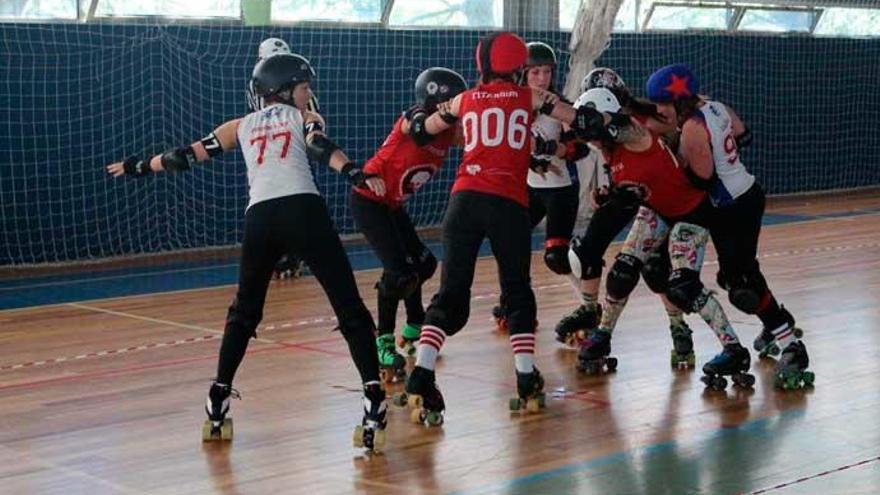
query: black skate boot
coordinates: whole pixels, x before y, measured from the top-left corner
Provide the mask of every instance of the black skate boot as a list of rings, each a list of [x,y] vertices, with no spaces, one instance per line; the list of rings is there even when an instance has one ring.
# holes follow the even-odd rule
[[[353,446],[359,448],[363,448],[375,453],[380,453],[383,449],[385,442],[385,429],[387,424],[386,415],[385,393],[380,384],[374,382],[364,386],[364,414],[361,425],[356,426],[353,437]]]
[[[809,387],[812,387],[815,379],[814,373],[807,370],[809,363],[809,359],[806,348],[802,341],[794,341],[788,345],[781,355],[776,365],[774,372],[774,384],[776,388],[787,390],[791,390]]]
[[[225,441],[232,440],[233,436],[233,422],[231,417],[227,417],[230,409],[230,402],[231,398],[240,399],[240,395],[237,390],[228,385],[219,384],[215,382],[211,386],[206,401],[206,411],[208,418],[204,423],[202,429],[202,441],[213,441],[220,440]]]
[[[689,369],[695,367],[695,355],[693,348],[692,331],[686,323],[684,321],[679,325],[670,326],[670,330],[673,343],[673,348],[671,352],[671,367],[678,369]]]
[[[395,404],[399,406],[407,405],[412,409],[411,420],[415,423],[430,426],[439,426],[443,424],[443,413],[445,409],[445,404],[441,393],[435,383],[435,371],[416,366],[407,379],[404,393],[395,396]]]
[[[748,373],[750,366],[750,356],[748,350],[738,343],[725,345],[723,351],[703,366],[704,375],[700,380],[708,387],[714,390],[724,390],[727,386],[727,381],[724,376],[730,375],[735,385],[745,388],[752,388],[755,382],[755,376]]]
[[[545,407],[544,380],[536,366],[531,373],[516,373],[517,379],[517,396],[510,399],[509,403],[509,407],[512,412],[517,412],[523,409],[530,413],[537,413],[541,409]]]
[[[774,335],[773,328],[764,327],[758,337],[754,340],[753,345],[754,349],[759,352],[759,358],[775,357],[780,354],[781,350]],[[780,306],[783,320],[779,326],[787,324],[787,328],[793,328],[794,336],[799,339],[803,336],[803,331],[796,327],[795,321],[793,316],[784,306]],[[777,334],[780,332],[777,329]]]
[[[577,369],[582,372],[592,375],[600,374],[604,372],[610,373],[616,371],[618,361],[616,357],[609,357],[611,350],[610,346],[611,334],[602,328],[599,328],[591,333],[589,337],[581,344],[578,355],[578,360]]]
[[[598,325],[601,317],[602,311],[601,306],[596,306],[595,310],[590,310],[585,305],[581,305],[571,313],[565,316],[560,320],[555,329],[556,335],[556,340],[572,347],[578,347]]]

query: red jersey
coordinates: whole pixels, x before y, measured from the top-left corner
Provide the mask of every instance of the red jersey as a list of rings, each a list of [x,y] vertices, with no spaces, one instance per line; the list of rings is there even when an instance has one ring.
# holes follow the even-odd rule
[[[451,128],[439,134],[429,143],[420,147],[407,135],[402,132],[401,128],[404,118],[400,117],[396,122],[391,132],[372,158],[367,161],[364,167],[364,173],[378,175],[384,180],[386,187],[385,197],[379,197],[367,188],[353,188],[356,192],[372,200],[383,203],[393,208],[398,207],[427,182],[440,167],[447,154],[455,135],[455,129]]]
[[[651,133],[652,139],[651,147],[644,151],[636,152],[627,149],[621,145],[616,147],[609,158],[613,184],[619,185],[639,185],[644,191],[646,204],[660,215],[669,218],[681,217],[694,210],[706,196],[706,192],[697,188],[691,183],[670,149],[662,142],[661,138]]]
[[[461,96],[459,114],[465,139],[464,154],[452,189],[453,193],[465,190],[477,191],[508,198],[528,207],[526,180],[529,168],[531,147],[530,132],[533,116],[532,90],[506,81],[495,81],[464,92]]]

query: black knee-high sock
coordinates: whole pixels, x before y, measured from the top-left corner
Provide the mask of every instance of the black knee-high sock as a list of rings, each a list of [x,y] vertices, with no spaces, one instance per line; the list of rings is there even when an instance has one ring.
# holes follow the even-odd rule
[[[348,345],[350,353],[363,383],[379,380],[379,366],[377,348],[373,332],[368,328],[361,327],[342,331]]]
[[[235,374],[246,352],[248,344],[253,332],[234,324],[227,324],[221,344],[218,362],[216,381],[223,384],[231,385]]]
[[[396,324],[396,315],[399,304],[399,300],[387,296],[379,292],[378,299],[378,328],[377,328],[379,335],[393,334]]]

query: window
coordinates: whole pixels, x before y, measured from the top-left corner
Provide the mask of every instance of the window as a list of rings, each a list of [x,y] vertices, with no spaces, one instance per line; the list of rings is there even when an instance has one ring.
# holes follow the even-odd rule
[[[655,4],[647,20],[646,29],[667,30],[702,29],[727,30],[734,10],[724,7],[710,7],[683,5],[661,4]]]
[[[240,0],[142,0],[135,2],[128,0],[99,0],[94,14],[98,17],[125,16],[154,16],[206,18],[217,17],[229,17],[236,18],[240,17]]]
[[[389,20],[389,24],[397,26],[426,26],[447,27],[451,26],[474,27],[501,27],[503,23],[503,0],[395,0]]]
[[[814,32],[818,35],[845,36],[880,36],[880,9],[839,8],[825,8]]]
[[[809,10],[785,10],[757,9],[749,8],[744,13],[738,26],[738,30],[747,31],[780,32],[810,32],[817,11]]]
[[[77,19],[77,0],[4,0],[0,2],[0,18],[27,19]]]
[[[271,8],[272,21],[331,21],[348,22],[377,23],[381,21],[383,10],[383,0],[273,0]]]

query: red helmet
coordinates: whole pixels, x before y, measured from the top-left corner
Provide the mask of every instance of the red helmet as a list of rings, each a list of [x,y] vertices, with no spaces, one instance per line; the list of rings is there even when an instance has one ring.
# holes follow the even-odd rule
[[[477,68],[481,74],[496,74],[500,75],[513,74],[527,63],[529,53],[526,43],[518,36],[511,32],[496,32],[481,38],[477,46],[476,53]]]

